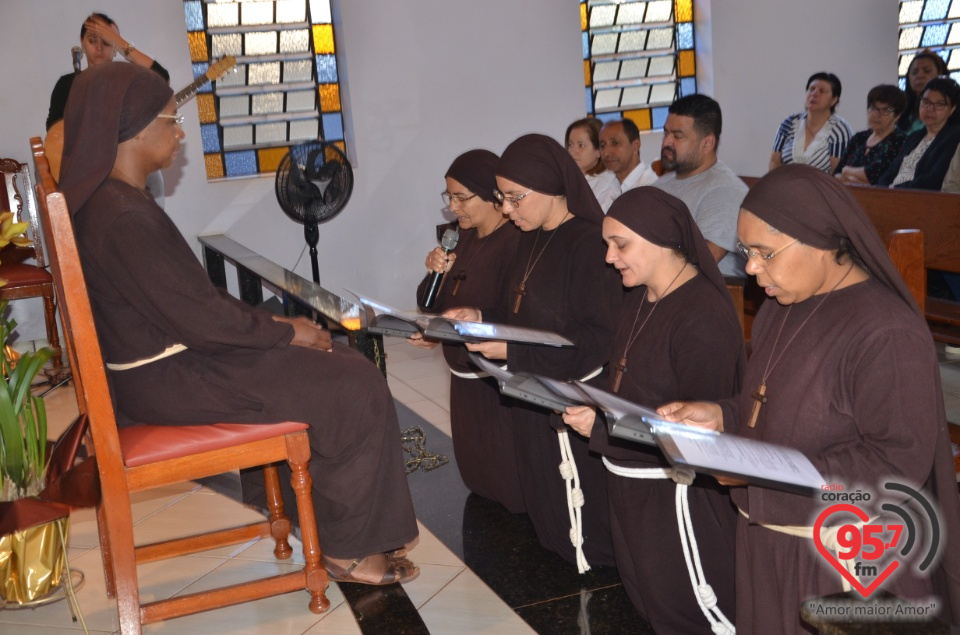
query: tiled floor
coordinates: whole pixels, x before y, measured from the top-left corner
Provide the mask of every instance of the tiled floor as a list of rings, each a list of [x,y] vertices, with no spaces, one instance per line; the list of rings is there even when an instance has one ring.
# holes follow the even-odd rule
[[[452,551],[421,522],[419,542],[410,555],[422,569],[421,577],[403,587],[431,633],[523,633],[556,631],[558,613],[587,614],[587,604],[630,619],[632,608],[619,590],[615,572],[602,570],[580,578],[569,588],[551,578],[553,603],[538,600],[535,590],[499,585],[490,570],[504,567],[506,556],[502,552],[490,557],[482,551],[502,542],[496,531],[524,531],[524,517],[510,515],[473,495],[450,520],[460,541]],[[360,634],[355,615],[334,583],[328,592],[332,608],[323,616],[312,615],[306,608],[306,595],[294,593],[149,626],[145,633],[185,633]],[[134,513],[137,541],[149,541],[179,535],[185,519],[190,519],[192,531],[256,519],[259,515],[231,499],[199,485],[188,484],[135,495]],[[251,578],[289,566],[273,559],[271,543],[262,541],[179,559],[174,563],[151,563],[140,568],[145,600],[198,590],[228,580]],[[449,436],[448,374],[439,350],[425,351],[388,338],[388,382],[395,398],[440,431]],[[70,563],[87,577],[78,597],[91,633],[115,633],[118,626],[114,604],[106,599],[93,510],[75,512],[71,518]],[[81,627],[72,621],[65,601],[39,608],[0,611],[0,632],[29,635],[77,632]],[[960,357],[946,357],[941,348],[941,365],[948,419],[960,423]],[[51,416],[51,436],[72,419],[76,409],[72,386],[53,391],[46,399]],[[480,534],[469,531],[470,518],[501,513],[502,520]],[[602,632],[641,632],[643,624],[633,623],[615,625],[608,622]],[[513,543],[512,552],[530,550],[539,564],[546,556],[535,542],[527,548]],[[460,558],[465,552],[472,569]],[[520,565],[510,562],[506,573]],[[481,578],[497,588],[498,596]]]

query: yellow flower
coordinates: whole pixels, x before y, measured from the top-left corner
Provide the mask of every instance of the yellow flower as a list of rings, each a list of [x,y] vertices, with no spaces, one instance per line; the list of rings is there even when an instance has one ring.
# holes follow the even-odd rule
[[[29,226],[28,222],[13,222],[15,217],[13,213],[9,211],[0,212],[0,248],[12,243],[19,246],[29,246],[33,242],[24,234]]]

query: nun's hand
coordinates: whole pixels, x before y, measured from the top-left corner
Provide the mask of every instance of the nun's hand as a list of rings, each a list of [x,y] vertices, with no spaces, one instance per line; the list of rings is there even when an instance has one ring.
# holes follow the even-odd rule
[[[595,409],[589,406],[568,406],[562,416],[564,423],[580,434],[586,437],[590,437],[596,420],[596,413]]]
[[[272,315],[274,321],[283,322],[291,325],[294,329],[294,334],[293,338],[290,342],[291,345],[315,349],[328,352],[332,350],[332,344],[330,332],[318,324],[307,318],[302,316],[294,318]]]
[[[407,338],[408,343],[416,347],[428,350],[435,348],[440,342],[436,340],[426,340],[421,333],[415,333]]]
[[[455,320],[474,322],[482,322],[482,315],[480,310],[472,307],[457,307],[444,311],[441,316],[443,317]]]
[[[710,402],[672,402],[658,408],[657,413],[667,421],[680,423],[691,426],[720,432],[724,431],[722,410],[718,404]]]
[[[425,263],[427,269],[432,273],[445,273],[449,271],[456,259],[456,253],[448,253],[438,247],[428,253]]]
[[[466,347],[469,351],[478,352],[488,359],[504,360],[507,359],[507,343],[502,341],[490,341],[478,343],[466,343]]]

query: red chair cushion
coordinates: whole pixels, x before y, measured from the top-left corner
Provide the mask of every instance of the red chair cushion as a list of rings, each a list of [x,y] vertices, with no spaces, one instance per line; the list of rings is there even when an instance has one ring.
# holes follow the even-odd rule
[[[48,270],[31,265],[19,263],[4,263],[0,262],[0,277],[7,280],[6,287],[26,286],[40,284],[51,284],[53,279]]]
[[[309,424],[294,422],[283,422],[272,424],[246,424],[224,423],[191,426],[161,425],[141,425],[121,428],[118,433],[126,467],[133,467],[239,445],[250,442],[268,439],[307,429]]]

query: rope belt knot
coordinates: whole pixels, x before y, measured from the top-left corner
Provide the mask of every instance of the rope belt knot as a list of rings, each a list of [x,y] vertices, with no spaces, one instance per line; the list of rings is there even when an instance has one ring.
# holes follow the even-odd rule
[[[695,472],[689,468],[681,467],[633,468],[617,465],[604,456],[602,460],[607,469],[616,476],[638,479],[672,479],[676,484],[675,502],[677,513],[677,524],[683,552],[694,595],[701,610],[715,635],[734,635],[736,631],[734,626],[717,606],[717,598],[712,586],[707,583],[703,570],[689,508],[688,497],[688,490],[695,477]]]

